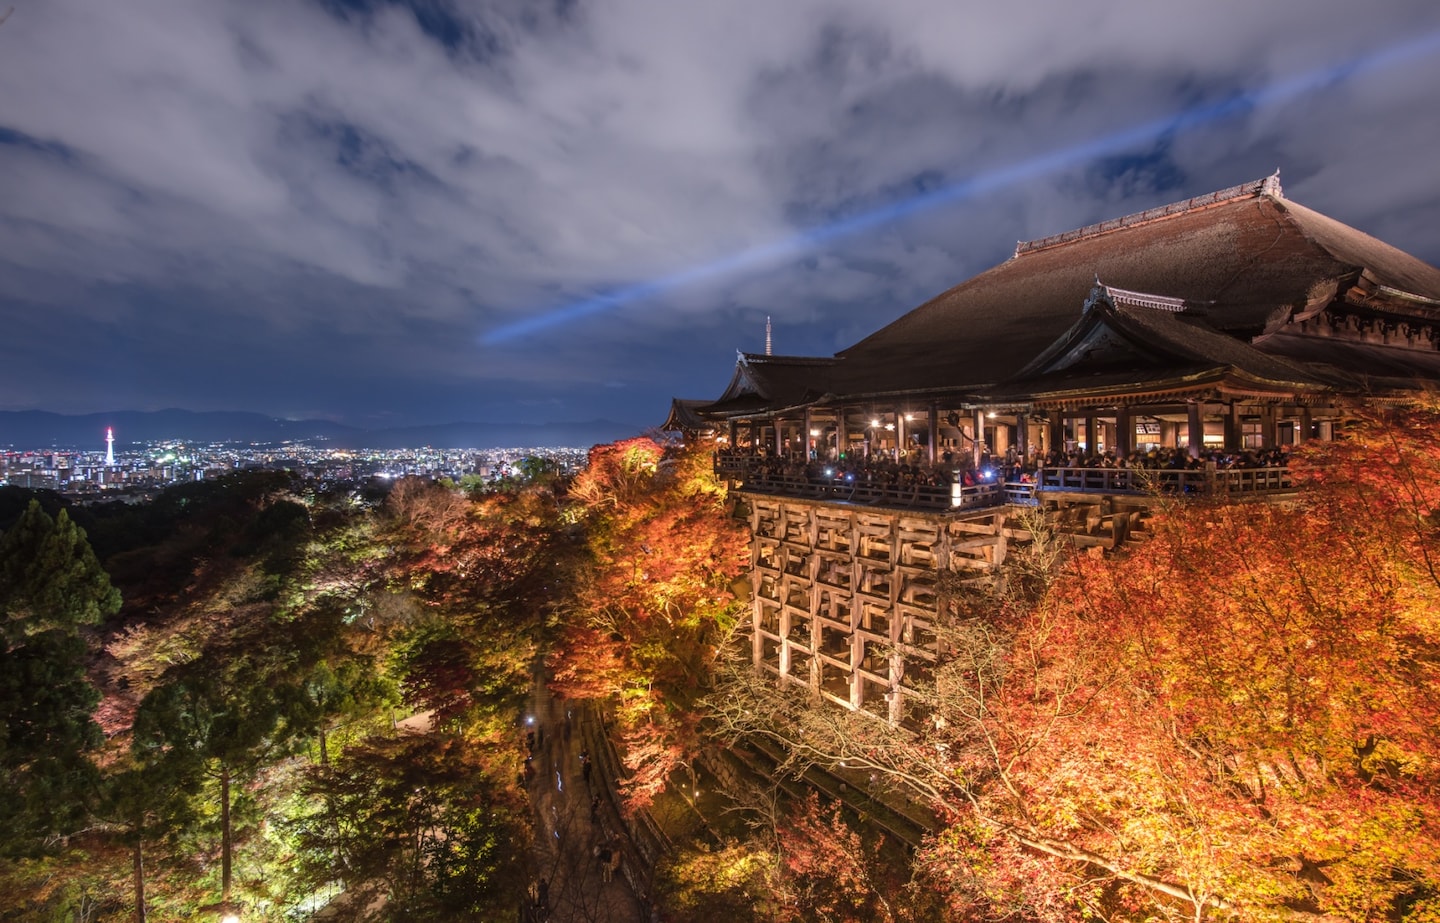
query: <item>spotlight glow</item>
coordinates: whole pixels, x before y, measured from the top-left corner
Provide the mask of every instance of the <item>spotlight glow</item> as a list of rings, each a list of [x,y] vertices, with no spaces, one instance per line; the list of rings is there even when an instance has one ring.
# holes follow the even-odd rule
[[[1254,90],[1242,91],[1219,101],[1202,104],[1172,115],[1135,124],[1112,133],[998,167],[944,187],[760,245],[648,281],[636,283],[585,298],[550,311],[498,326],[482,335],[481,342],[487,346],[507,342],[689,285],[791,258],[835,241],[920,213],[967,200],[1133,148],[1162,137],[1182,133],[1323,90],[1354,77],[1397,66],[1440,51],[1440,33],[1435,31],[1332,66],[1317,68]]]

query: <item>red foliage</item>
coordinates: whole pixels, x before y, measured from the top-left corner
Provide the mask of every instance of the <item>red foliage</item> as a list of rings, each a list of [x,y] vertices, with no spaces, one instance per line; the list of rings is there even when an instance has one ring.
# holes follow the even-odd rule
[[[922,856],[923,870],[949,893],[955,913],[970,919],[1016,912],[1059,920],[1079,909],[1117,920],[1152,918],[1158,905],[1261,921],[1306,913],[1338,919],[1424,918],[1440,909],[1440,484],[1440,411],[1431,405],[1355,422],[1344,441],[1308,446],[1293,461],[1302,492],[1289,504],[1178,505],[1154,516],[1149,541],[1120,557],[1076,557],[1038,603],[1010,610],[1014,624],[992,625],[993,659],[970,649],[938,672],[945,721],[932,734],[973,799],[952,805],[959,821]]]
[[[1440,593],[1432,568],[1440,538],[1432,524],[1440,497],[1440,450],[1432,436],[1435,415],[1426,413],[1396,431],[1369,421],[1353,440],[1316,449],[1302,477],[1306,488],[1296,504],[1184,505],[1154,517],[1150,542],[1119,558],[1080,557],[1015,629],[1002,676],[977,727],[986,745],[969,749],[962,770],[979,791],[982,816],[1004,835],[1038,853],[1074,859],[1075,883],[1098,866],[1128,884],[1130,897],[1175,886],[1170,899],[1190,900],[1259,920],[1298,908],[1357,920],[1383,916],[1440,890]],[[989,894],[1016,893],[1003,882],[1020,860],[991,851],[983,864]],[[1111,891],[1074,898],[1081,905],[1104,899],[1111,914],[1126,903]]]
[[[624,644],[612,636],[596,629],[583,626],[567,626],[562,642],[553,649],[548,659],[554,689],[567,697],[581,699],[607,699],[624,691],[633,676],[633,669],[627,664]]]
[[[635,775],[625,788],[634,805],[646,803],[663,788],[669,773],[695,751],[690,721],[676,718],[707,684],[717,647],[733,621],[736,604],[729,587],[747,563],[744,529],[726,515],[723,494],[697,455],[666,458],[660,445],[642,437],[592,449],[589,468],[576,477],[569,496],[583,511],[589,563],[576,591],[576,610],[549,662],[556,691],[571,697],[613,698],[616,719],[633,752],[625,760]]]
[[[827,920],[848,923],[881,923],[897,919],[889,897],[901,883],[881,879],[887,870],[879,855],[879,844],[869,844],[843,820],[841,805],[823,808],[814,792],[788,815],[779,843],[784,869],[784,887],[790,892],[781,906],[779,921]]]
[[[392,494],[390,504],[397,517],[401,553],[391,560],[395,579],[422,593],[422,598],[431,605],[467,609],[508,607],[526,615],[545,597],[551,579],[556,533],[556,510],[548,494],[541,492],[499,493],[472,500],[453,489],[436,483],[408,487],[399,500]]]
[[[630,726],[623,734],[623,760],[629,776],[620,784],[625,808],[630,811],[647,809],[658,795],[665,791],[673,774],[690,760],[698,749],[697,720],[693,713],[655,709],[651,711],[652,719]]]
[[[462,714],[473,702],[478,682],[475,667],[476,654],[468,642],[452,636],[440,635],[418,642],[405,659],[405,670],[401,683],[401,691],[406,701],[416,708],[433,712],[433,720],[437,725]]]

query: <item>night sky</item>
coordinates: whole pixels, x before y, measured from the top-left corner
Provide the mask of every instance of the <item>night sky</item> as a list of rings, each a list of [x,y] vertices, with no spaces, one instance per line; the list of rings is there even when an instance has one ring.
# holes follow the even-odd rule
[[[1440,5],[1433,0],[1094,4],[1040,0],[990,14],[953,0],[784,0],[548,2],[541,0],[9,0],[0,38],[0,409],[77,412],[168,408],[249,410],[371,427],[456,420],[661,422],[672,396],[718,397],[739,350],[762,351],[765,316],[774,316],[776,353],[829,355],[1012,252],[1014,243],[1262,177],[1279,168],[1286,196],[1440,264]]]

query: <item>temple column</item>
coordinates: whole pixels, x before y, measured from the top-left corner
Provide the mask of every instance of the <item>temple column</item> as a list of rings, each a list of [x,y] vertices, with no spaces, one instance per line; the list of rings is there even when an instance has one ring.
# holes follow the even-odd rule
[[[927,427],[928,427],[927,440],[928,459],[930,464],[935,464],[937,460],[937,445],[939,436],[938,421],[938,412],[939,406],[938,401],[932,401],[929,407]]]
[[[813,416],[811,407],[807,406],[803,412],[803,423],[802,444],[805,448],[804,454],[804,458],[807,463],[814,454],[814,441],[815,437],[812,433],[813,423]]]
[[[1012,443],[1007,426],[1001,425],[998,417],[991,421],[994,434],[993,443],[989,445],[992,457],[1004,457],[1011,448]]]
[[[737,425],[736,420],[732,419],[728,421],[728,444],[732,451],[735,450],[737,438]]]
[[[1297,432],[1295,442],[1297,446],[1312,439],[1313,423],[1309,406],[1302,406],[1299,411],[1299,419]]]
[[[1129,408],[1124,406],[1117,408],[1115,420],[1115,452],[1118,458],[1126,457],[1133,451],[1133,443],[1134,425],[1132,421]]]
[[[1098,428],[1097,417],[1092,413],[1087,413],[1084,419],[1085,423],[1085,432],[1086,454],[1093,457],[1098,451],[1098,438],[1097,440]]]
[[[905,420],[904,413],[897,408],[894,412],[895,422],[896,446],[896,453],[897,461],[907,448]]]
[[[1198,458],[1203,448],[1204,435],[1203,414],[1203,406],[1198,402],[1189,402],[1187,406],[1187,416],[1188,454],[1193,458]]]
[[[1029,443],[1028,428],[1029,424],[1028,413],[1018,412],[1016,416],[1016,446],[1018,455],[1022,462],[1028,461],[1029,449]]]
[[[1050,454],[1064,449],[1064,426],[1063,415],[1058,411],[1050,411],[1048,415],[1048,443],[1045,450]]]
[[[1278,445],[1278,425],[1276,407],[1272,404],[1267,404],[1262,408],[1261,419],[1261,427],[1262,435],[1260,449],[1269,451]]]
[[[1241,433],[1239,407],[1238,401],[1232,400],[1226,406],[1223,419],[1224,425],[1224,449],[1228,454],[1238,451],[1241,446]]]
[[[973,466],[978,470],[981,465],[981,457],[984,434],[985,417],[983,411],[977,409],[974,413],[974,433],[972,443]]]

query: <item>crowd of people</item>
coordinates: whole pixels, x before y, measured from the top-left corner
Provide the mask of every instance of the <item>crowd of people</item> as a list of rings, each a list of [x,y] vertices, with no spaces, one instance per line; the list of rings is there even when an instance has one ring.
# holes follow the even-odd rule
[[[879,455],[847,457],[832,461],[810,460],[792,456],[742,456],[746,460],[746,477],[764,481],[788,480],[793,481],[807,481],[813,484],[854,484],[901,487],[927,486],[948,487],[959,477],[966,477],[962,471],[958,473],[954,463],[932,465],[913,459],[898,460]],[[967,481],[973,484],[976,474],[972,472]]]
[[[1282,448],[1229,451],[1217,449],[1206,449],[1192,456],[1186,448],[1157,447],[1146,451],[1136,451],[1126,455],[1118,455],[1112,451],[1090,455],[1081,451],[1053,452],[1041,459],[1045,468],[1134,468],[1154,470],[1205,470],[1212,466],[1217,470],[1246,469],[1285,467],[1288,463],[1286,452]]]
[[[1208,448],[1193,456],[1186,448],[1158,447],[1122,455],[1112,451],[1089,453],[1080,449],[1022,456],[1012,450],[1002,457],[983,452],[977,465],[973,454],[945,452],[935,464],[919,452],[900,457],[887,453],[842,456],[831,461],[794,455],[752,454],[743,449],[723,449],[717,452],[717,462],[742,462],[747,478],[759,481],[807,482],[813,485],[852,484],[902,489],[916,487],[948,488],[956,483],[969,487],[993,483],[1036,484],[1041,468],[1181,470],[1224,470],[1286,467],[1287,453],[1281,448],[1228,451]]]

